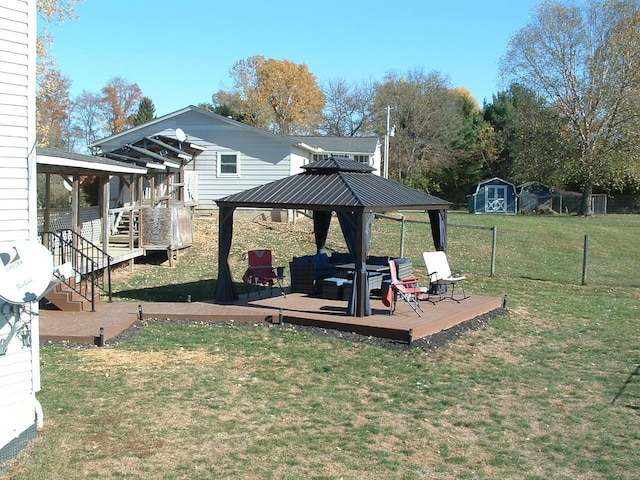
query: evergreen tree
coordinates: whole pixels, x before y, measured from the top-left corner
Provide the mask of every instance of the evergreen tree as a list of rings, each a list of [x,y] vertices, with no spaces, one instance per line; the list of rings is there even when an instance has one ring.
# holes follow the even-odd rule
[[[143,124],[156,118],[155,111],[155,107],[153,102],[150,98],[146,96],[142,98],[138,107],[138,111],[133,120],[133,125],[135,126]]]

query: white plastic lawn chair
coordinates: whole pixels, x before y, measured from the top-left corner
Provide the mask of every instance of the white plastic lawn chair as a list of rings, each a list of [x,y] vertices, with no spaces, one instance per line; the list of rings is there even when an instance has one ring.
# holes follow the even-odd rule
[[[450,298],[458,302],[469,297],[464,292],[464,280],[467,278],[459,272],[454,276],[450,268],[446,253],[442,251],[436,251],[434,252],[423,252],[423,257],[430,283],[432,287],[431,291],[437,291],[441,301],[443,297],[443,292],[447,286],[451,285],[451,294]],[[454,298],[455,285],[460,284],[462,291],[462,298],[458,299]]]

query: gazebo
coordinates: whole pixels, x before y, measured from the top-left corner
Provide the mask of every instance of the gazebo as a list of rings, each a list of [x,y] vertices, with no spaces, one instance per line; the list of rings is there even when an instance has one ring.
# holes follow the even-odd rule
[[[370,310],[365,263],[375,213],[401,210],[428,211],[435,250],[446,250],[446,212],[451,203],[429,194],[381,177],[372,173],[373,168],[357,161],[342,157],[332,157],[303,166],[304,172],[216,200],[219,207],[219,243],[218,278],[215,297],[218,302],[231,302],[237,300],[238,296],[234,287],[228,259],[233,237],[233,216],[236,208],[264,208],[309,210],[313,212],[313,218],[315,241],[318,253],[324,251],[333,211],[337,215],[348,248],[355,261],[355,272],[353,294],[349,313],[359,317],[370,315]]]

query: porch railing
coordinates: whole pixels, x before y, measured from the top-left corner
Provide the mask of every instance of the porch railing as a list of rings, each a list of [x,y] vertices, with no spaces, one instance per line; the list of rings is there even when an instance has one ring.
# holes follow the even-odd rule
[[[91,303],[91,309],[95,312],[95,302],[96,288],[108,296],[108,300],[112,303],[111,268],[111,257],[101,248],[72,230],[67,229],[54,232],[42,232],[42,242],[51,252],[54,258],[54,264],[59,265],[70,262],[73,268],[74,274],[73,278],[63,280],[64,284],[83,298]]]

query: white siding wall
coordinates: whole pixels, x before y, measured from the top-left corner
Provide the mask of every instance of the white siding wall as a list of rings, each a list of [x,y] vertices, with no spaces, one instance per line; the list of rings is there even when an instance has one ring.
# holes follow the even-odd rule
[[[198,177],[198,209],[205,210],[218,209],[215,200],[231,194],[261,185],[291,175],[292,144],[288,139],[269,134],[252,128],[227,122],[214,116],[196,111],[189,110],[178,115],[163,119],[124,135],[118,137],[102,144],[103,151],[108,151],[130,142],[134,142],[148,135],[161,134],[172,134],[176,128],[181,128],[193,142],[206,147],[206,151],[196,157],[195,166]],[[236,152],[240,153],[239,176],[217,176],[217,158],[219,154]],[[191,164],[186,169],[192,169]]]
[[[295,175],[303,172],[303,169],[301,167],[309,163],[310,163],[310,153],[299,148],[295,147],[292,151],[291,155],[290,170],[289,175]]]
[[[0,4],[0,242],[23,240],[36,240],[35,112],[35,57],[36,35],[36,0],[3,0]],[[37,315],[31,319],[24,315],[23,320],[31,320],[31,346],[16,337],[10,342],[5,355],[0,356],[0,450],[35,423],[35,393],[40,387]],[[0,315],[0,338],[6,339],[9,329],[4,317]]]

